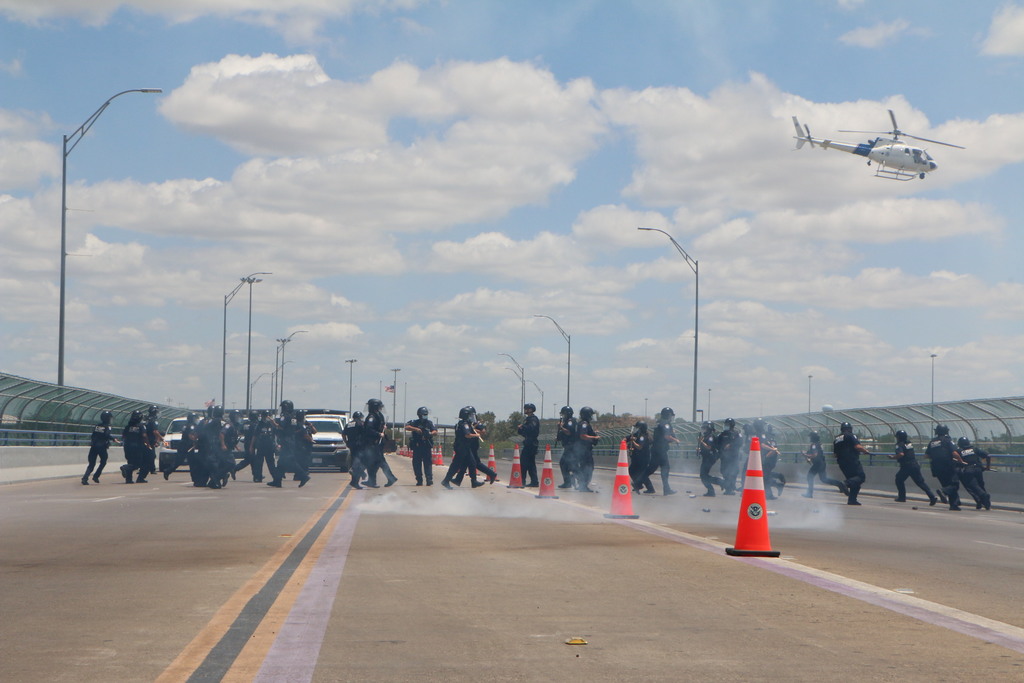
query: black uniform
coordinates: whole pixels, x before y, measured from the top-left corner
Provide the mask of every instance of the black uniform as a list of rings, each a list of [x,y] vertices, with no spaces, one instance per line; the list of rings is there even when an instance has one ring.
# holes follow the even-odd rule
[[[563,416],[558,423],[558,430],[556,438],[563,448],[559,461],[559,466],[564,482],[557,487],[566,489],[574,486],[574,478],[578,470],[578,464],[576,458],[576,442],[578,438],[578,427],[575,418],[571,416]]]
[[[261,482],[263,478],[263,464],[266,464],[267,471],[272,480],[278,478],[275,456],[277,449],[277,427],[269,415],[262,415],[251,430],[252,448],[251,468],[253,473],[254,481]]]
[[[715,445],[720,458],[720,469],[723,481],[723,495],[735,495],[737,478],[740,466],[740,450],[742,443],[741,435],[734,426],[724,430],[718,434],[715,440]]]
[[[827,464],[824,452],[819,441],[812,441],[805,452],[805,457],[810,464],[810,468],[807,474],[807,491],[803,496],[809,498],[813,498],[814,486],[814,479],[817,477],[822,483],[827,485],[836,486],[844,495],[848,494],[845,484],[838,480],[828,477],[826,473]]]
[[[578,466],[578,472],[576,478],[576,489],[583,492],[592,492],[590,486],[595,466],[593,452],[596,440],[588,437],[596,437],[597,435],[590,420],[581,418],[577,424],[577,438],[576,443],[577,453],[576,462]]]
[[[895,449],[896,458],[899,469],[895,477],[895,483],[898,494],[895,500],[900,503],[906,501],[906,491],[905,482],[908,477],[926,494],[929,499],[930,505],[935,505],[938,500],[924,479],[912,443],[897,443]]]
[[[781,495],[786,482],[784,475],[775,471],[777,466],[780,453],[779,452],[774,438],[768,434],[765,434],[760,443],[762,456],[762,466],[763,480],[767,499],[772,500],[776,498],[772,491],[773,486],[778,489],[778,494]]]
[[[125,479],[126,483],[133,483],[133,473],[138,470],[138,481],[145,482],[146,467],[145,463],[146,451],[145,426],[140,418],[136,421],[131,421],[124,428],[122,432],[122,440],[126,463],[121,468],[121,472]]]
[[[88,465],[82,480],[82,484],[88,484],[88,479],[92,474],[93,481],[97,483],[108,459],[108,450],[113,438],[110,425],[101,422],[95,426],[90,438],[90,449],[88,453]],[[97,457],[100,465],[96,467]]]
[[[279,456],[276,468],[277,472],[272,474],[273,480],[267,484],[279,488],[285,472],[293,472],[299,482],[299,487],[304,486],[310,479],[308,472],[302,465],[301,442],[305,437],[306,432],[304,422],[295,412],[290,412],[282,416],[278,424],[277,438],[279,447]]]
[[[483,462],[480,455],[480,448],[486,433],[486,425],[478,421],[474,421],[472,425],[474,432],[479,435],[478,438],[470,438],[467,443],[477,471],[486,475],[488,483],[493,484],[497,477],[496,472]],[[461,485],[465,471],[463,470],[456,474],[452,481],[457,485]]]
[[[526,415],[523,422],[518,428],[518,434],[524,438],[520,458],[524,487],[538,487],[538,478],[536,460],[539,444],[540,422],[536,415]]]
[[[454,439],[454,455],[447,473],[441,484],[446,488],[451,488],[451,483],[455,478],[460,476],[468,470],[473,488],[484,485],[476,480],[477,462],[472,450],[471,442],[479,442],[472,421],[467,419],[460,419],[455,428]]]
[[[989,456],[984,450],[969,446],[961,449],[961,457],[965,463],[960,472],[960,482],[975,500],[977,508],[991,509],[991,498],[983,486],[982,473]]]
[[[668,452],[670,444],[674,438],[674,430],[670,421],[662,420],[655,426],[652,443],[651,460],[647,473],[648,477],[660,469],[663,488],[663,495],[670,495],[675,493],[669,482],[670,469]]]
[[[376,488],[378,485],[376,480],[378,470],[382,470],[387,480],[384,486],[390,486],[396,482],[397,478],[392,472],[384,456],[384,439],[386,428],[386,422],[381,412],[371,410],[367,415],[364,421],[364,442],[367,471],[367,486]]]
[[[200,455],[202,460],[202,467],[199,473],[198,482],[194,476],[193,482],[195,486],[207,486],[214,489],[221,489],[225,473],[223,469],[225,447],[223,439],[224,424],[219,416],[211,416],[206,418],[199,428]]]
[[[433,483],[432,466],[432,458],[433,438],[432,433],[436,430],[433,422],[427,417],[421,417],[406,424],[413,427],[409,443],[412,450],[412,464],[417,485],[423,485],[424,479],[429,487]]]
[[[346,425],[342,433],[343,438],[349,450],[351,459],[350,468],[351,479],[350,484],[353,488],[362,489],[360,482],[366,473],[366,465],[365,460],[366,452],[364,427],[361,419],[355,419]]]
[[[848,505],[860,505],[857,498],[860,489],[867,479],[859,456],[860,452],[857,448],[860,444],[859,440],[850,432],[845,432],[837,436],[833,444],[833,451],[839,467],[845,478],[844,484],[848,490]]]
[[[639,494],[642,486],[648,494],[654,494],[655,490],[648,474],[650,464],[651,444],[651,438],[645,429],[644,431],[634,431],[629,440],[630,458],[629,472],[634,490]]]
[[[719,454],[715,447],[715,439],[712,431],[704,430],[699,434],[697,444],[697,453],[700,459],[700,467],[699,474],[701,482],[705,485],[706,489],[704,496],[711,497],[716,496],[713,486],[717,485],[724,490],[725,484],[724,479],[711,475],[711,468],[719,459]]]
[[[156,449],[162,444],[163,434],[159,426],[159,421],[155,413],[151,413],[147,419],[145,428],[146,434],[146,446],[144,454],[144,471],[139,475],[138,482],[145,482],[145,477],[152,473],[157,473],[157,458]]]
[[[942,492],[948,501],[950,510],[960,510],[959,483],[959,468],[954,456],[956,449],[951,439],[948,435],[938,436],[931,440],[926,450],[926,456],[930,461],[932,474],[939,480]]]

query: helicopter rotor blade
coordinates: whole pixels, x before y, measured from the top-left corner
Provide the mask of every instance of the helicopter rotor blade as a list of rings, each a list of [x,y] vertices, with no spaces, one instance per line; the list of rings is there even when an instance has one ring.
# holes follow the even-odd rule
[[[896,121],[894,113],[892,109],[889,109],[888,112],[890,116],[893,126],[892,134],[897,135],[903,134],[899,129],[898,125]]]
[[[852,133],[874,134],[887,135],[892,135],[894,131],[877,131],[855,130],[842,129],[837,132]]]
[[[921,137],[916,136],[904,133],[903,135],[910,138],[921,141],[926,142],[943,145],[945,146],[962,149],[966,149],[965,147],[958,145]]]

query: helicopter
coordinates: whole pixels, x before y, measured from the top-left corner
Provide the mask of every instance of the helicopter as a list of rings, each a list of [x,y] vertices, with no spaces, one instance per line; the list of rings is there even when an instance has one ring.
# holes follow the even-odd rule
[[[859,133],[870,133],[888,136],[860,143],[845,142],[812,137],[807,124],[801,125],[796,116],[792,117],[796,132],[796,149],[801,149],[805,143],[810,143],[811,147],[819,145],[824,149],[834,149],[865,157],[869,166],[874,162],[876,163],[875,177],[904,181],[918,177],[924,180],[926,173],[937,170],[937,164],[924,148],[911,146],[900,140],[901,136],[912,139],[962,149],[966,148],[954,144],[923,138],[906,133],[899,129],[893,110],[888,109],[893,126],[891,131],[870,131],[842,130],[838,132]]]

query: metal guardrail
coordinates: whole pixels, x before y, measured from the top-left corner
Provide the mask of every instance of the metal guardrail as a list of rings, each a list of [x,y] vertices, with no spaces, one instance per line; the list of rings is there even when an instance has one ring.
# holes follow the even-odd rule
[[[88,446],[90,442],[91,432],[71,432],[13,429],[0,429],[0,446],[36,446],[43,447],[66,446]]]

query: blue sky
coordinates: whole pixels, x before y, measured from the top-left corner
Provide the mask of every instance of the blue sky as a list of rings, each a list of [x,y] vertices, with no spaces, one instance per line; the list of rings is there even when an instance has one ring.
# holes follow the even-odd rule
[[[196,407],[220,393],[223,297],[251,271],[273,272],[252,288],[254,405],[267,405],[277,339],[303,329],[287,351],[286,392],[297,404],[348,407],[348,359],[353,357],[356,405],[398,376],[398,419],[426,403],[443,422],[469,402],[503,417],[518,407],[519,383],[503,353],[512,355],[544,393],[545,416],[565,401],[566,344],[546,314],[572,335],[572,405],[639,414],[670,404],[683,417],[691,415],[694,276],[663,235],[637,232],[639,224],[667,230],[701,263],[698,406],[715,418],[805,411],[810,374],[812,406],[858,407],[929,401],[934,352],[937,401],[1023,394],[1024,292],[1020,277],[1024,123],[1024,2],[488,2],[412,0],[0,1],[0,370],[46,381],[56,380],[61,135],[71,132],[108,97],[125,89],[159,87],[164,94],[120,96],[69,157],[67,384]],[[941,167],[926,179],[902,183],[878,179],[859,157],[815,149],[793,150],[791,116],[796,115],[819,137],[859,141],[870,137],[838,129],[887,130],[890,108],[904,131],[965,146],[965,150],[926,145]],[[245,406],[246,291],[228,306],[227,405]],[[527,398],[540,405],[540,392],[528,382]]]

